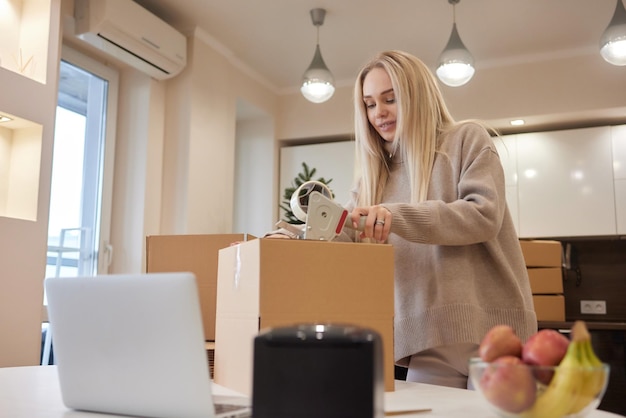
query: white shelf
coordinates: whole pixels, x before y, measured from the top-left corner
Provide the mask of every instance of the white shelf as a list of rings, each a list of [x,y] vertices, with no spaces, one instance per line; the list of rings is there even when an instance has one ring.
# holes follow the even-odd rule
[[[0,66],[4,68],[41,83],[45,83],[48,55],[48,45],[50,10],[51,4],[50,0],[1,0],[0,5],[0,50]]]
[[[8,117],[11,121],[0,123],[0,216],[33,221],[37,219],[37,215],[39,188],[39,180],[42,144],[42,126],[33,122],[20,118],[0,110],[0,115]]]

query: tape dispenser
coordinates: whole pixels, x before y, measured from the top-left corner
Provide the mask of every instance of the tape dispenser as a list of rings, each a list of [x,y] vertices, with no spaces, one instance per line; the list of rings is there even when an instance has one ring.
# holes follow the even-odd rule
[[[296,218],[305,223],[303,230],[296,226],[281,220],[276,225],[289,231],[297,236],[301,239],[313,240],[330,241],[337,237],[342,231],[345,226],[352,228],[352,221],[345,222],[348,218],[349,212],[344,208],[332,200],[332,192],[326,185],[318,181],[307,181],[298,187],[292,195],[290,202],[290,207]],[[362,225],[366,218],[362,217],[360,227],[356,229],[362,229]]]

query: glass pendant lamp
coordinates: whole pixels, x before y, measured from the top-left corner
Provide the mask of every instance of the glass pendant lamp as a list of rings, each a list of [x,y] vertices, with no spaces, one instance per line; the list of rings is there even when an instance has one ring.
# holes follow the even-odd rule
[[[617,3],[613,17],[603,34],[600,41],[600,52],[603,58],[608,62],[617,66],[622,66],[626,65],[626,10],[621,0],[617,0]]]
[[[311,10],[310,13],[313,25],[317,27],[317,43],[313,59],[304,74],[301,87],[301,92],[306,99],[314,103],[321,103],[326,101],[331,98],[335,90],[335,82],[332,74],[326,65],[322,57],[319,45],[319,27],[324,23],[325,13],[325,9],[316,8]]]
[[[458,33],[456,25],[455,6],[461,0],[447,0],[453,7],[453,28],[448,42],[444,50],[439,57],[436,73],[439,79],[445,84],[452,87],[462,86],[468,82],[473,76],[475,72],[474,63],[474,59],[463,43]]]

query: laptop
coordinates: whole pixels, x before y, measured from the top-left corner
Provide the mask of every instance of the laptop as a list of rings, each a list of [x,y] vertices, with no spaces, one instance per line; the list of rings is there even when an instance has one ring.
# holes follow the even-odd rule
[[[106,275],[91,277],[49,278],[45,280],[50,325],[63,403],[70,409],[158,418],[187,417],[202,418],[251,417],[250,399],[243,397],[213,395],[203,331],[201,313],[195,277],[192,273],[151,273],[146,274]]]

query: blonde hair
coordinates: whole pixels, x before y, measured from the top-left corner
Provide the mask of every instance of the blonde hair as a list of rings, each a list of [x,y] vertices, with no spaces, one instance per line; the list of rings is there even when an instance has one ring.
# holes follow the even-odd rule
[[[357,206],[371,206],[381,202],[383,189],[388,177],[389,152],[384,149],[385,142],[369,122],[363,98],[363,85],[365,77],[374,68],[383,68],[390,77],[395,96],[397,111],[395,136],[391,145],[392,155],[399,152],[408,170],[411,192],[411,203],[417,203],[426,200],[432,170],[438,145],[437,141],[441,134],[450,129],[456,124],[447,108],[435,78],[426,65],[413,55],[400,51],[386,51],[379,54],[362,68],[356,80],[354,91],[356,155],[356,167],[361,176],[358,180],[358,197]]]

